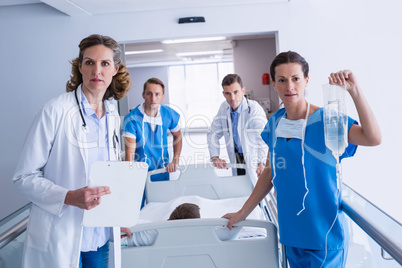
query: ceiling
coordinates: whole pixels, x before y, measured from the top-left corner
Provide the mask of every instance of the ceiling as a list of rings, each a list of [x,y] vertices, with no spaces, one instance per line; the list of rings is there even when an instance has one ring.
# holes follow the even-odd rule
[[[165,44],[161,41],[138,43],[134,43],[124,44],[126,54],[125,57],[126,65],[129,67],[138,67],[157,66],[181,64],[206,63],[211,62],[218,62],[233,61],[233,48],[237,45],[237,41],[248,39],[274,38],[275,34],[264,33],[266,34],[261,34],[237,36],[221,36],[225,40],[211,41],[200,41],[196,39],[192,42],[169,44]],[[146,51],[149,50],[162,50],[162,52],[129,55],[130,51]],[[182,54],[194,54],[192,55],[186,55],[182,56]]]
[[[126,52],[159,49],[163,52],[130,55],[126,55],[126,66],[131,67],[156,66],[189,63],[231,61],[233,56],[233,48],[236,44],[235,40],[274,37],[274,34],[262,34],[264,35],[240,36],[225,36],[225,40],[215,41],[211,41],[171,44],[162,44],[160,40],[153,42],[124,44],[124,48]],[[291,0],[183,0],[80,0],[0,0],[0,8],[3,6],[9,6],[35,4],[46,4],[62,12],[69,16],[88,16],[100,14],[105,14],[170,9],[188,8],[209,7],[231,5],[245,5],[265,3],[287,2]],[[192,52],[206,52],[214,51],[217,53],[205,55],[183,56],[178,56],[177,53]]]
[[[291,0],[200,0],[168,0],[170,1],[162,0],[0,0],[0,6],[6,6],[26,4],[35,4],[44,3],[70,16],[81,15],[91,15],[141,11],[160,10],[189,8],[212,7],[216,6],[239,5],[245,5],[267,3],[287,2]]]

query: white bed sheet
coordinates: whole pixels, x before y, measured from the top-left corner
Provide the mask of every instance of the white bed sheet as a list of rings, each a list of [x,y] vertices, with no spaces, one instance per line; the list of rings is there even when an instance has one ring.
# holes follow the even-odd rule
[[[139,223],[145,223],[161,221],[166,221],[169,217],[172,211],[178,206],[183,203],[192,203],[198,205],[200,208],[200,212],[201,218],[221,218],[225,213],[236,212],[241,208],[248,198],[247,196],[215,200],[204,198],[197,196],[182,196],[173,199],[168,202],[153,202],[149,203],[141,210],[140,215]],[[255,237],[264,237],[266,234],[266,230],[262,228],[243,227],[237,238],[241,239]],[[260,220],[264,218],[261,211],[257,206],[247,218],[248,219],[253,219]]]
[[[139,223],[144,222],[152,222],[156,221],[167,220],[174,209],[178,206],[183,203],[192,203],[198,205],[200,209],[201,218],[221,218],[225,214],[231,212],[237,212],[243,205],[248,198],[248,196],[223,199],[215,200],[204,198],[197,196],[183,196],[172,199],[170,202],[153,202],[149,203],[141,210],[140,215],[140,219]],[[263,219],[260,209],[256,208],[249,216],[248,219]]]

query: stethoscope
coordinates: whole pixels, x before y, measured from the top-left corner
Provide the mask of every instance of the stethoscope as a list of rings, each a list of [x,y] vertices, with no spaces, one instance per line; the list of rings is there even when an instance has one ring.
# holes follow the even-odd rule
[[[82,123],[82,128],[85,134],[88,134],[89,133],[89,129],[84,118],[82,110],[83,110],[83,109],[80,104],[78,98],[77,93],[77,89],[75,89],[75,97],[79,110],[80,114],[83,124]]]
[[[83,109],[79,102],[77,94],[77,88],[75,91],[75,97],[79,110],[82,121],[82,128],[84,133],[87,134],[89,133],[89,129],[87,125],[82,111]],[[114,130],[113,137],[113,146],[117,156],[117,145],[119,144],[119,140],[117,134],[116,135],[116,130]]]
[[[245,95],[245,98],[247,103],[248,109],[248,110],[249,115],[251,110],[248,99]]]

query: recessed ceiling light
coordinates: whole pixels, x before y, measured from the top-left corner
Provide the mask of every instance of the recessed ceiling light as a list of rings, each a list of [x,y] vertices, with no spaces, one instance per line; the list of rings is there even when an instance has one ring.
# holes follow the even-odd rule
[[[154,53],[159,53],[164,51],[161,49],[155,49],[153,50],[149,50],[133,51],[126,51],[125,54],[126,55],[143,54]]]
[[[166,44],[185,43],[196,42],[213,41],[217,41],[224,40],[227,38],[225,37],[206,37],[204,38],[193,38],[181,39],[177,39],[165,40],[161,41],[161,43]]]
[[[219,54],[223,54],[223,52],[222,50],[218,50],[216,51],[206,51],[190,52],[176,53],[176,56],[180,57],[184,57],[200,55],[210,55]]]

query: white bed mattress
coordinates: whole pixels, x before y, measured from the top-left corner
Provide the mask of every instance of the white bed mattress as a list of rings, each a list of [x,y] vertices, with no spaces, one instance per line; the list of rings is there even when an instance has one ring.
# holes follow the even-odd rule
[[[181,196],[175,198],[170,201],[166,202],[151,202],[148,204],[141,210],[139,223],[148,222],[160,221],[168,219],[172,211],[178,206],[183,203],[192,203],[198,205],[200,209],[201,218],[221,218],[225,214],[231,212],[237,212],[243,205],[248,198],[247,196],[241,197],[230,198],[215,200],[204,198],[197,196]],[[247,219],[264,219],[260,209],[255,209],[250,215]]]
[[[140,215],[139,224],[145,225],[154,222],[162,222],[167,220],[174,209],[181,204],[186,203],[190,203],[197,204],[200,208],[201,219],[211,218],[209,219],[219,218],[229,212],[234,212],[239,210],[247,199],[247,197],[227,198],[228,199],[215,200],[204,198],[197,196],[181,196],[183,197],[178,197],[168,202],[152,202],[148,204],[141,210]],[[217,226],[215,229],[218,235],[221,240],[242,239],[247,238],[262,237],[266,237],[266,229],[262,228],[247,227],[237,227],[230,231],[224,226]],[[134,245],[152,244],[154,243],[147,240],[151,239],[153,242],[156,234],[154,229],[142,234],[138,234],[139,239],[132,237],[135,239]],[[262,219],[261,210],[255,209],[247,219]],[[129,245],[133,245],[133,243],[123,239],[122,242],[122,247]],[[241,228],[241,230],[236,229]]]

